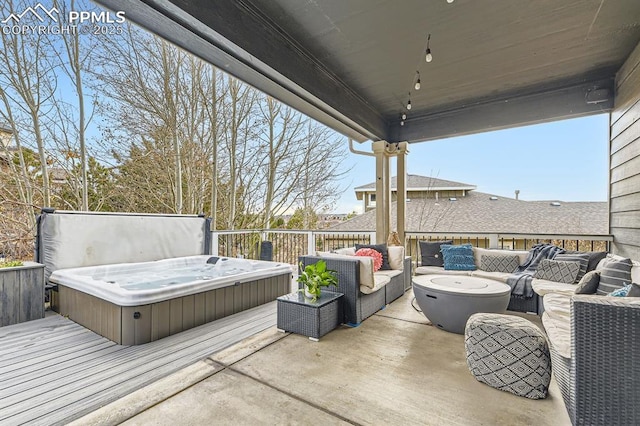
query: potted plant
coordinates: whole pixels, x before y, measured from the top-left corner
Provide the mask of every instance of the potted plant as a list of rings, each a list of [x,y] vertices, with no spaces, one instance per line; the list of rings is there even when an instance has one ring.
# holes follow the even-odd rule
[[[300,267],[301,272],[297,280],[299,283],[303,284],[303,288],[298,291],[304,291],[306,297],[311,299],[312,301],[316,301],[320,296],[322,287],[336,286],[338,282],[336,271],[328,270],[324,260],[319,260],[317,263],[308,265],[305,268],[301,262]]]
[[[22,261],[0,261],[0,268],[9,268],[13,267],[24,266]]]

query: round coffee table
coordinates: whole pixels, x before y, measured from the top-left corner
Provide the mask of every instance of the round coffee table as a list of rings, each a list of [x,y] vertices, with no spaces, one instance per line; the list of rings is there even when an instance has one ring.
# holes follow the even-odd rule
[[[438,328],[455,333],[464,334],[465,326],[468,319],[472,314],[482,312],[500,313],[505,311],[509,303],[511,288],[506,284],[490,279],[468,276],[446,275],[419,275],[412,278],[414,294],[423,314]]]

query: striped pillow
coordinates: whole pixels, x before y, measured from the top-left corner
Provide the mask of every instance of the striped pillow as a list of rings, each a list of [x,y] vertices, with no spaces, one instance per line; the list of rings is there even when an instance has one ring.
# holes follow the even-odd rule
[[[602,269],[599,283],[597,291],[597,295],[607,295],[617,289],[631,283],[631,271],[632,263],[630,259],[626,258],[627,259],[615,260],[609,261]]]
[[[552,259],[562,261],[578,261],[580,265],[579,268],[578,274],[576,278],[575,283],[579,282],[587,271],[588,268],[590,255],[587,253],[572,253],[570,254],[558,254]]]

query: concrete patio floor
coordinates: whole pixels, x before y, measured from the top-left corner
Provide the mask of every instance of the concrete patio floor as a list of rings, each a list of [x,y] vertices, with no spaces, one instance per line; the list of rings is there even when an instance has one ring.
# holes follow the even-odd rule
[[[303,336],[281,333],[272,328],[243,341],[86,416],[74,423],[79,424],[171,425],[228,424],[313,424],[532,425],[570,425],[560,393],[553,379],[547,400],[531,400],[500,391],[478,382],[469,373],[465,359],[463,336],[436,329],[410,305],[413,296],[410,290],[401,298],[354,329],[343,326],[314,342]],[[536,316],[524,315],[538,323]]]

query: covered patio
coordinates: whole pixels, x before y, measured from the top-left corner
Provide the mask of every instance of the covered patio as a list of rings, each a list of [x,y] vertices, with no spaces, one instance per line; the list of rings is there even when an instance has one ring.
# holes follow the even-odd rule
[[[305,113],[359,143],[371,141],[371,150],[365,145],[351,149],[376,158],[376,242],[385,242],[391,230],[390,160],[396,158],[398,174],[397,231],[405,242],[406,163],[411,144],[454,136],[601,113],[610,113],[609,231],[613,238],[609,248],[615,254],[640,260],[640,3],[630,0],[613,2],[572,0],[529,2],[525,5],[506,0],[487,3],[468,0],[440,1],[327,1],[265,0],[208,2],[204,0],[98,0],[112,10],[124,10],[128,18],[285,103]],[[470,375],[465,362],[463,338],[431,327],[412,309],[410,292],[356,328],[339,328],[315,345],[302,336],[277,334],[273,328],[198,364],[212,373],[194,386],[173,386],[174,392],[161,392],[149,387],[88,416],[79,422],[116,423],[127,418],[133,424],[187,422],[239,422],[389,424],[569,424],[569,419],[556,385],[552,385],[549,399],[534,402],[483,386]],[[127,411],[130,406],[143,407],[137,412]],[[112,420],[122,410],[126,416]],[[146,401],[137,406],[135,397]]]

